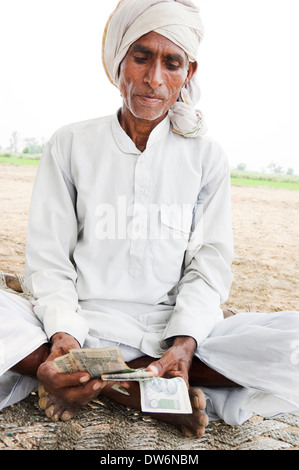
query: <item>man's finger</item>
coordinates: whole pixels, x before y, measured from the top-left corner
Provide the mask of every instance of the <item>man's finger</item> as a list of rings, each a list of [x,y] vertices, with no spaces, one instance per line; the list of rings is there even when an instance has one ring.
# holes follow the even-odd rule
[[[46,362],[41,365],[38,370],[38,377],[40,381],[44,384],[46,388],[51,388],[50,392],[55,389],[67,387],[77,386],[85,383],[90,380],[90,375],[85,372],[77,372],[70,374],[59,373],[52,362]]]
[[[189,379],[188,375],[185,374],[181,371],[170,371],[170,372],[167,378],[174,378],[179,377],[183,378],[183,379],[186,383],[188,390],[189,388]]]
[[[79,372],[75,372],[77,373],[70,374],[56,373],[58,374],[54,377],[53,377],[51,382],[53,387],[57,389],[61,388],[72,387],[77,387],[81,385],[83,385],[89,382],[90,378],[90,376],[85,373]]]
[[[60,348],[56,348],[58,349],[52,349],[47,359],[47,362],[52,361],[54,361],[56,358],[61,357],[61,352]]]
[[[164,375],[165,371],[165,369],[161,360],[151,363],[146,370],[150,372],[152,372],[155,377],[161,377]]]
[[[65,400],[70,403],[76,403],[81,405],[85,405],[93,399],[97,397],[99,393],[107,384],[100,380],[95,379],[89,382],[83,386],[75,387],[68,387],[61,390],[60,395]]]

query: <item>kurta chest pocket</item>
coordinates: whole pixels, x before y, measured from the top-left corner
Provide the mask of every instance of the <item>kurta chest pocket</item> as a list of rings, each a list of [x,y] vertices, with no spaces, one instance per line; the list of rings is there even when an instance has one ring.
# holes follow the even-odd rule
[[[157,236],[155,240],[154,257],[154,274],[156,278],[167,283],[174,284],[178,282],[180,278],[185,253],[190,237],[193,211],[193,207],[187,204],[181,205],[176,204],[172,205],[165,204],[160,206],[158,217],[158,225]]]

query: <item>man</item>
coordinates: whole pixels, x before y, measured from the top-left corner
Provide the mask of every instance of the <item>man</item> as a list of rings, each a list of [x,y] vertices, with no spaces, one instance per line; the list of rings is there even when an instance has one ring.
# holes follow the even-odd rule
[[[299,370],[294,355],[299,328],[298,312],[286,312],[268,315],[256,314],[241,314],[224,320],[220,306],[227,298],[231,284],[232,236],[230,213],[230,177],[227,162],[220,147],[206,135],[202,115],[193,106],[198,97],[195,79],[197,47],[203,36],[202,24],[196,7],[190,1],[122,0],[109,21],[104,35],[103,58],[108,77],[119,89],[123,98],[122,108],[116,115],[76,124],[61,129],[50,139],[40,164],[32,198],[26,249],[26,283],[33,295],[32,305],[4,293],[0,298],[0,312],[6,322],[1,337],[6,355],[2,368],[0,404],[1,408],[24,397],[40,383],[40,405],[52,420],[70,420],[79,407],[101,394],[128,406],[140,407],[139,384],[125,383],[126,395],[100,380],[91,380],[88,373],[58,374],[53,364],[53,359],[79,347],[103,347],[119,343],[124,359],[132,368],[145,367],[157,376],[171,377],[182,376],[188,385],[193,411],[190,415],[161,414],[156,417],[180,427],[186,436],[203,436],[209,419],[223,419],[230,424],[240,424],[256,412],[266,416],[298,409]]]

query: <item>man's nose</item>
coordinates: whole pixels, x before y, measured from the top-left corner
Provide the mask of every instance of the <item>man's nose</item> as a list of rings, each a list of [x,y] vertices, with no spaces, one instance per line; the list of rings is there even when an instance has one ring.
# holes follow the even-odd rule
[[[158,60],[150,64],[144,79],[145,83],[148,83],[152,89],[156,89],[157,88],[163,84],[163,73],[162,66],[161,62]]]

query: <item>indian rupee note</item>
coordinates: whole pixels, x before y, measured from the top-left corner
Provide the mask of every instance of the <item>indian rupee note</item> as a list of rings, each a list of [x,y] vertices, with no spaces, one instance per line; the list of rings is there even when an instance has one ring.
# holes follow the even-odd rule
[[[134,370],[129,368],[127,364],[125,363],[121,354],[120,348],[116,344],[116,346],[105,348],[91,348],[73,349],[65,356],[63,356],[54,360],[55,365],[58,371],[64,373],[70,373],[80,371],[88,372],[92,378],[100,378],[103,373],[114,373],[122,371],[126,372],[130,372]]]
[[[109,381],[132,381],[149,379],[154,377],[153,373],[151,372],[146,371],[146,369],[137,369],[136,371],[130,372],[113,373],[103,374],[101,377],[102,380]]]
[[[149,380],[140,381],[141,403],[141,408],[143,412],[160,413],[187,414],[192,414],[192,409],[187,386],[184,380],[180,377],[169,379],[157,377]]]
[[[58,372],[61,373],[70,374],[76,372],[80,370],[77,364],[72,357],[70,353],[67,354],[57,358],[54,360],[54,364]]]

